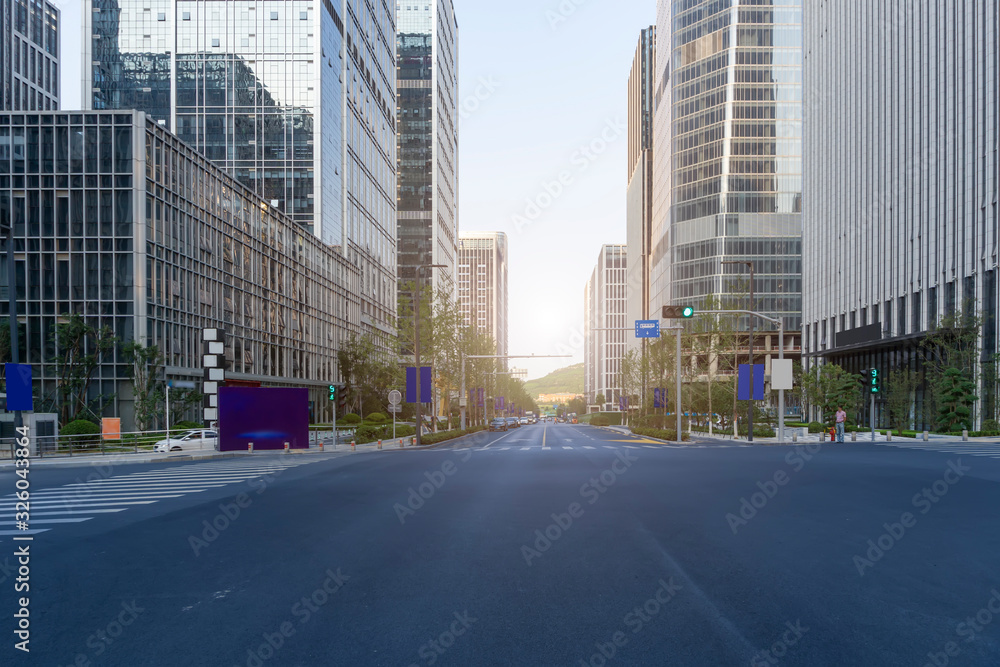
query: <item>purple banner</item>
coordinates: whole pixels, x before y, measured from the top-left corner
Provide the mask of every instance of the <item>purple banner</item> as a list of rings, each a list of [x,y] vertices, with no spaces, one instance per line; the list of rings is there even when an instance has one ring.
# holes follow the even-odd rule
[[[306,388],[220,387],[219,392],[219,451],[246,451],[251,441],[255,450],[281,450],[288,441],[290,449],[309,449],[309,394]]]
[[[751,379],[750,370],[750,365],[746,364],[740,364],[738,370],[738,375],[737,400],[750,400],[750,383]],[[764,364],[753,364],[753,400],[764,400],[764,387],[765,383],[764,378]]]
[[[419,375],[420,379],[421,403],[427,403],[432,401],[431,380],[431,366],[421,366]],[[416,367],[406,367],[406,393],[405,402],[410,403],[416,403],[417,379],[417,371]]]
[[[478,391],[478,406],[480,407],[484,407],[484,388],[480,388],[476,391]]]

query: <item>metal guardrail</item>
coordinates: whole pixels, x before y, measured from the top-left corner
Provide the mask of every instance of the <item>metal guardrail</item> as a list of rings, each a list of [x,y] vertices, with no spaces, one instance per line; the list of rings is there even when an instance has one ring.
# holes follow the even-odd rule
[[[33,456],[41,458],[69,457],[76,456],[122,454],[146,452],[153,452],[156,443],[167,438],[167,430],[123,432],[116,438],[106,438],[99,434],[80,435],[38,436],[32,435]],[[14,459],[14,442],[12,438],[0,439],[0,457]],[[175,439],[193,429],[171,429],[170,437]],[[184,451],[202,451],[216,447],[186,447]]]

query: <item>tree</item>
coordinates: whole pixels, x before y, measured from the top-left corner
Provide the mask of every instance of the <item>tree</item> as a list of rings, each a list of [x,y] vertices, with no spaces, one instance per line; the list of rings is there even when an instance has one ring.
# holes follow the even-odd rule
[[[942,377],[937,383],[936,392],[939,398],[939,427],[945,431],[957,430],[956,426],[969,429],[971,422],[971,407],[977,399],[975,393],[975,383],[967,377],[960,369],[952,367],[945,370]]]
[[[59,377],[58,387],[61,421],[66,423],[79,417],[94,419],[102,412],[106,399],[103,395],[89,399],[89,391],[94,372],[106,354],[114,348],[117,340],[110,328],[106,326],[99,329],[87,323],[81,315],[74,313],[58,324],[54,333],[56,354],[54,359]]]
[[[130,363],[129,374],[133,386],[134,414],[136,430],[147,431],[163,413],[164,392],[162,379],[164,356],[156,345],[146,347],[136,341],[131,341],[122,349],[124,358]]]
[[[595,397],[595,403],[598,404],[602,409],[606,401],[605,397],[602,392],[598,392]]]
[[[402,383],[402,370],[396,356],[390,351],[396,349],[398,340],[385,334],[377,333],[367,333],[361,336],[353,335],[337,352],[338,362],[341,379],[344,383],[346,399],[351,411],[359,413],[384,412],[388,404],[388,392]]]
[[[924,356],[926,379],[930,389],[930,405],[926,406],[925,414],[936,415],[938,419],[945,409],[944,398],[940,390],[951,385],[944,381],[945,375],[952,368],[958,369],[975,387],[978,382],[978,366],[977,362],[982,318],[973,313],[970,302],[961,311],[943,317],[936,328],[930,331],[920,343]]]
[[[859,385],[860,377],[845,370],[837,364],[828,363],[820,366],[817,372],[811,372],[803,378],[803,388],[811,402],[820,406],[825,421],[832,422],[837,407],[844,407],[857,413],[859,401]]]
[[[921,382],[919,374],[907,368],[891,370],[888,375],[888,386],[886,390],[886,397],[890,418],[900,431],[907,430],[910,424],[910,411],[912,404],[912,395]]]

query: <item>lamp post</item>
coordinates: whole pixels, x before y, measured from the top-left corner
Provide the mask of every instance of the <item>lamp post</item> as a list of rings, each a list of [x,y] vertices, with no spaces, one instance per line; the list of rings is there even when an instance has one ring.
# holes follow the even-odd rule
[[[13,221],[10,208],[5,200],[2,211],[4,219],[2,224],[6,233],[6,249],[8,288],[9,320],[10,334],[9,338],[11,361],[14,365],[19,363],[19,335],[17,315],[16,290],[16,270],[15,265]],[[18,409],[14,414],[14,429],[22,428],[23,424],[22,412]]]
[[[421,446],[422,418],[422,398],[420,375],[420,353],[419,348],[420,338],[419,329],[420,315],[420,298],[421,290],[420,277],[423,269],[446,268],[448,266],[441,264],[416,265],[415,277],[414,310],[414,351],[416,371],[416,406],[415,410],[416,418],[416,445]]]
[[[753,342],[754,328],[753,318],[749,317],[749,343],[748,350],[749,356],[750,376],[749,381],[750,399],[748,402],[748,442],[753,442],[754,377],[753,358]],[[754,312],[753,286],[754,282],[753,278],[754,272],[753,262],[745,260],[736,260],[732,261],[722,261],[721,264],[731,264],[746,265],[749,269],[750,280],[749,283],[749,310]]]

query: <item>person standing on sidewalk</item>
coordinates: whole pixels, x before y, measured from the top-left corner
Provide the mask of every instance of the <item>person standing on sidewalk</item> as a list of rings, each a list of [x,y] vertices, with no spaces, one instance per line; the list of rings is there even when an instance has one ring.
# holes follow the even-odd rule
[[[846,414],[842,407],[838,407],[835,418],[836,434],[836,442],[840,443],[844,443],[844,429],[847,415]]]

